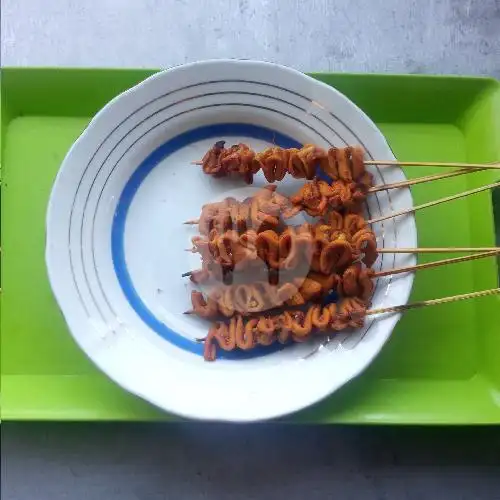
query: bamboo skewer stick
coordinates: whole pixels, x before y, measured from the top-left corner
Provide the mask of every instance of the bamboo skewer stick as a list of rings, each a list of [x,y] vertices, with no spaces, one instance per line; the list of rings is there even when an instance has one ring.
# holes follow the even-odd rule
[[[377,165],[381,167],[400,166],[434,167],[447,167],[462,168],[474,170],[479,169],[500,169],[500,162],[484,163],[473,163],[451,162],[429,162],[407,161],[403,161],[391,160],[387,161],[381,160],[365,160],[364,165]]]
[[[415,206],[396,212],[372,219],[367,221],[367,224],[371,224],[385,220],[391,218],[393,218],[433,206],[446,202],[461,198],[500,186],[500,181],[495,183],[489,184],[478,188],[462,192],[455,195],[450,196],[446,197],[419,205]]]
[[[422,247],[417,247],[415,248],[377,248],[377,253],[396,253],[394,254],[407,253],[421,254],[428,253],[455,253],[478,252],[491,252],[495,251],[500,250],[500,247],[430,247],[426,248]]]
[[[450,201],[478,193],[482,191],[500,186],[500,181],[492,184],[487,185],[474,189],[446,197],[413,207],[376,218],[367,221],[367,224],[378,222],[391,218],[399,216],[425,208],[437,205],[445,202]],[[376,186],[368,191],[370,192],[375,192],[395,188],[405,187],[422,182],[428,182],[433,180],[437,180],[458,175],[462,175],[469,172],[458,171],[460,172],[452,172],[442,175],[424,177],[407,181],[403,181],[398,183]],[[186,225],[194,225],[199,223],[199,219],[191,219],[182,223]]]
[[[387,160],[365,160],[364,165],[376,165],[380,167],[403,166],[430,167],[457,168],[461,168],[469,170],[488,169],[500,169],[500,162],[482,163],[447,162],[427,162],[409,161]],[[204,163],[201,161],[192,161],[191,164],[200,166]]]
[[[414,248],[377,248],[376,252],[380,254],[407,254],[446,253],[470,253],[491,252],[495,253],[500,251],[500,247],[431,247],[427,248],[423,247],[418,247]],[[195,247],[190,248],[185,248],[184,251],[194,253],[198,253]]]
[[[351,317],[360,316],[367,316],[389,314],[408,311],[408,310],[422,308],[430,306],[456,302],[469,299],[491,296],[500,294],[500,287],[491,289],[457,295],[442,298],[419,301],[407,304],[400,305],[381,308],[369,309],[364,312],[360,312],[358,313],[354,312],[350,314]],[[204,342],[205,338],[195,339],[200,342]]]
[[[396,268],[376,272],[371,276],[374,278],[409,272],[451,264],[452,264],[481,259],[487,257],[498,255],[500,254],[500,247],[495,248],[490,248],[483,252],[461,257],[452,258],[431,262]],[[191,275],[194,271],[190,271],[182,274],[182,277],[186,277]],[[187,251],[192,251],[191,249],[187,249]],[[414,250],[413,248],[408,250]]]
[[[485,170],[484,168],[479,168],[477,169],[462,169],[455,171],[450,172],[443,174],[437,174],[431,175],[394,183],[387,184],[377,185],[369,189],[367,193],[373,193],[385,190],[407,187],[418,184],[423,183],[454,177],[462,175]]]
[[[461,257],[445,259],[437,261],[409,266],[408,266],[380,271],[373,274],[374,278],[414,271],[446,265],[464,262],[483,258],[500,254],[500,248],[496,250]]]
[[[426,300],[397,306],[373,309],[366,311],[366,315],[370,315],[392,313],[402,312],[407,310],[442,304],[454,302],[468,299],[494,295],[500,293],[500,288],[496,288],[492,289],[480,291],[437,299]]]
[[[401,188],[423,183],[454,177],[475,172],[483,171],[491,167],[491,165],[487,166],[470,168],[462,168],[457,171],[448,172],[444,174],[435,174],[393,183],[387,184],[383,184],[374,186],[368,190],[368,193],[373,193],[385,190]],[[201,162],[191,162],[194,164],[201,165]]]

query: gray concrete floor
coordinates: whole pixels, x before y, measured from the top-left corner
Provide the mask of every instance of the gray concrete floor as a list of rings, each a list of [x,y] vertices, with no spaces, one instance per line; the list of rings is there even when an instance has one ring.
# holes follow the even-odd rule
[[[500,499],[500,429],[478,428],[472,430],[365,427],[312,427],[265,425],[239,426],[187,424],[149,425],[107,424],[9,424],[2,424],[2,500],[95,500],[158,500],[162,499],[245,500],[307,499],[376,500],[468,499],[479,500]]]
[[[30,424],[2,423],[2,500],[103,499],[107,500],[212,499],[330,498],[351,499],[500,499],[500,430],[490,428],[468,429],[430,429],[269,426],[205,426],[197,424],[151,425]],[[500,2],[496,0],[241,0],[163,0],[69,0],[49,2],[45,0],[1,0],[1,65],[61,66],[165,67],[189,61],[215,57],[255,58],[283,63],[304,70],[422,73],[484,74],[500,78]]]
[[[318,70],[376,72],[484,74],[500,77],[500,5],[498,0],[194,0],[85,0],[46,1],[42,0],[2,0],[2,65],[102,66],[164,67],[200,59],[228,57],[261,59],[289,65],[305,71]]]

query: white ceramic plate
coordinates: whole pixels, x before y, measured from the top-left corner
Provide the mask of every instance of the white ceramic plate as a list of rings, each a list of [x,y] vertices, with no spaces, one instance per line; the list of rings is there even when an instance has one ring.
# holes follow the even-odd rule
[[[54,185],[48,209],[46,258],[51,285],[75,340],[100,369],[127,390],[168,411],[191,418],[232,421],[255,421],[280,416],[306,407],[326,397],[361,372],[379,352],[400,317],[396,315],[369,319],[365,328],[348,336],[340,335],[330,342],[258,349],[250,354],[231,353],[210,364],[202,359],[202,345],[194,340],[206,335],[208,323],[181,313],[190,307],[190,283],[180,273],[197,267],[197,257],[184,251],[196,230],[182,224],[184,220],[198,216],[202,203],[225,197],[228,191],[242,189],[243,181],[211,179],[189,163],[200,158],[216,140],[247,143],[257,150],[274,143],[286,147],[299,143],[314,143],[322,147],[361,143],[370,159],[394,159],[387,142],[372,121],[347,98],[335,90],[296,71],[268,63],[245,61],[209,61],[182,66],[157,74],[111,101],[92,121],[65,158]],[[375,225],[379,247],[416,246],[416,228],[410,215]],[[406,303],[412,285],[413,275],[400,275],[377,280],[373,308]],[[412,206],[410,191],[403,189],[369,195],[368,211],[371,217]],[[413,256],[382,254],[375,268],[384,269],[414,263]],[[376,183],[401,181],[405,177],[398,168],[373,169]],[[288,179],[279,189],[288,193],[301,182]],[[259,173],[253,186],[266,184]]]

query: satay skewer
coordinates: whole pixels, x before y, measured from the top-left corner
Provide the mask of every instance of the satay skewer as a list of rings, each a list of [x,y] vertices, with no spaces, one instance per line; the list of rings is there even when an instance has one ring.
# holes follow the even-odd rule
[[[372,219],[367,221],[368,225],[370,223],[379,222],[391,218],[399,216],[425,208],[437,205],[445,202],[450,201],[478,193],[485,190],[492,189],[500,185],[500,182],[497,182],[450,196],[429,202],[403,210]],[[396,183],[394,185],[388,184],[377,186],[368,192],[374,192],[394,188],[406,187],[406,186],[420,182],[420,179],[414,179],[406,182]],[[435,179],[441,178],[452,177],[458,175],[463,175],[463,173],[469,173],[459,171],[436,176],[429,176]],[[303,206],[297,205],[298,210],[289,210],[290,214],[285,216],[285,218],[295,215],[299,211],[308,211],[307,207]],[[195,225],[200,223],[200,218],[186,220],[183,224],[190,225]],[[325,202],[321,216],[332,208]],[[280,195],[281,199],[286,199],[286,195]],[[295,206],[291,202],[290,207]]]
[[[442,174],[435,174],[393,183],[376,185],[367,190],[367,194],[383,191],[408,187],[422,183],[425,183],[454,177],[485,170],[484,167],[480,169],[463,169]],[[194,225],[199,223],[199,218],[188,220],[182,223],[188,225]]]
[[[460,168],[469,170],[488,169],[500,169],[500,161],[481,163],[455,162],[410,161],[388,160],[363,160],[364,165],[368,166],[372,165],[382,167],[402,166],[423,167],[454,168]],[[199,166],[203,165],[203,161],[197,160],[199,161],[192,161],[191,164]],[[285,149],[284,147],[279,149]]]
[[[255,318],[245,318],[240,315],[233,316],[227,325],[223,322],[215,322],[204,339],[197,340],[204,343],[204,357],[208,362],[216,359],[217,346],[226,351],[231,351],[235,349],[249,350],[258,345],[268,346],[275,342],[285,343],[291,340],[295,342],[304,342],[319,333],[324,332],[341,331],[351,327],[358,328],[362,327],[367,316],[398,313],[409,310],[470,299],[495,295],[500,293],[500,288],[479,291],[436,299],[426,300],[397,306],[369,309],[362,302],[355,298],[342,299],[338,304],[333,303],[323,307],[317,304],[310,306],[307,311],[293,310],[274,316],[265,314]]]
[[[484,171],[488,167],[483,167],[481,168],[464,168],[443,174],[434,174],[392,183],[375,185],[367,190],[368,194],[387,190],[404,188],[423,183],[431,182],[435,181],[459,176],[476,172]],[[193,162],[193,164],[200,165],[202,162]],[[187,224],[191,222],[184,222]]]
[[[466,168],[454,171],[443,174],[435,174],[397,182],[393,183],[377,185],[368,189],[368,193],[375,193],[381,191],[400,188],[408,187],[422,183],[432,182],[432,181],[445,179],[485,170],[485,168],[471,169],[464,169]]]
[[[372,275],[373,278],[381,277],[408,272],[413,272],[419,270],[447,265],[480,259],[500,254],[500,248],[494,250],[461,257],[452,258],[431,262],[391,269],[375,272]]]
[[[471,163],[449,162],[408,162],[393,160],[365,160],[364,165],[375,165],[380,167],[401,166],[426,167],[451,168],[460,168],[468,170],[500,169],[500,163],[492,162],[494,163]],[[200,161],[191,161],[192,165],[200,166],[204,163]]]
[[[445,259],[438,261],[397,268],[375,272],[373,277],[381,277],[393,274],[415,271],[421,269],[436,267],[443,265],[456,263],[479,259],[500,254],[500,247],[445,247],[441,248],[376,248],[377,253],[452,253],[473,252],[472,255],[462,257]],[[182,274],[182,277],[188,277],[196,271],[189,271]],[[193,252],[192,248],[184,250]]]
[[[407,254],[448,253],[471,253],[492,252],[499,251],[500,247],[422,247],[406,248],[402,247],[400,248],[383,247],[379,248],[376,248],[376,252],[380,254]],[[193,247],[189,248],[185,248],[184,251],[192,253],[196,253],[196,249]]]
[[[380,167],[401,166],[426,167],[461,168],[472,170],[483,169],[500,169],[500,162],[482,163],[445,162],[427,162],[409,161],[387,160],[365,160],[364,165],[376,165]]]
[[[414,248],[377,248],[376,251],[381,254],[384,253],[405,254],[408,253],[418,254],[433,253],[456,253],[479,252],[487,252],[500,250],[500,247],[426,247],[416,247]]]
[[[303,283],[284,285],[280,285],[285,287],[290,286],[296,287],[287,299],[294,295],[293,305],[300,305],[313,299],[324,296],[334,289],[343,297],[360,299],[364,302],[368,302],[373,294],[374,285],[371,280],[385,276],[415,271],[490,257],[500,253],[500,248],[496,251],[483,253],[409,266],[375,272],[371,269],[363,268],[358,263],[348,267],[342,275],[333,274],[328,277],[322,277],[317,273],[312,273],[307,276]],[[210,310],[210,316],[215,317],[219,312],[218,298],[212,298],[199,302],[202,295],[198,292],[192,292],[196,299],[193,303],[193,308],[184,314],[198,314],[206,318],[206,310]],[[255,292],[264,306],[266,302],[266,294],[270,297],[274,295],[279,296],[278,286],[261,282],[258,288],[252,288],[252,285],[236,285],[236,288],[240,287],[246,289],[246,296]],[[233,308],[228,309],[222,308],[224,316],[231,316],[238,312]],[[278,304],[274,298],[271,302],[275,306],[289,304],[284,299]],[[265,308],[258,311],[264,312]],[[233,290],[229,286],[227,290]],[[231,296],[232,291],[226,298]],[[243,307],[239,312],[243,312]],[[232,303],[233,299],[228,302]]]
[[[500,186],[500,181],[495,183],[489,184],[478,188],[466,191],[460,193],[435,200],[419,205],[415,206],[399,211],[395,212],[371,219],[366,221],[367,224],[371,224],[411,213],[416,212],[416,211],[443,203],[461,198]]]
[[[486,290],[451,296],[442,298],[419,301],[407,304],[400,305],[381,308],[370,309],[366,311],[366,315],[373,315],[402,312],[413,309],[436,305],[476,298],[500,294],[500,287]]]
[[[393,189],[404,188],[423,183],[431,182],[477,172],[483,171],[488,169],[488,167],[477,167],[473,168],[462,168],[459,170],[448,172],[444,174],[434,174],[392,183],[375,185],[367,190],[367,194]],[[201,162],[191,162],[194,164],[201,165]]]

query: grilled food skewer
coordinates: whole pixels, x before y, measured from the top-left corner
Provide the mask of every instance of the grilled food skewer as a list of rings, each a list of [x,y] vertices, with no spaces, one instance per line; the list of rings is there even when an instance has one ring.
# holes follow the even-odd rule
[[[290,341],[297,342],[303,342],[324,331],[340,331],[350,328],[358,328],[363,327],[366,316],[398,313],[413,309],[454,302],[474,298],[490,296],[500,293],[500,288],[486,290],[436,299],[426,300],[403,305],[371,309],[367,309],[363,302],[354,298],[343,299],[337,304],[333,303],[323,307],[318,304],[311,305],[304,311],[285,311],[281,314],[275,315],[264,315],[253,318],[244,318],[240,315],[233,316],[228,323],[220,322],[215,322],[210,329],[206,338],[199,340],[204,342],[204,358],[208,361],[214,361],[217,353],[217,346],[223,350],[230,351],[236,349],[248,350],[258,345],[270,345],[276,342],[285,343]]]
[[[330,293],[333,288],[343,297],[351,297],[359,299],[366,303],[371,299],[374,288],[373,279],[380,277],[469,261],[496,255],[500,253],[500,248],[498,251],[488,252],[450,259],[375,272],[371,269],[362,267],[359,263],[349,266],[341,275],[333,274],[326,276],[313,272],[308,275],[304,280],[296,279],[295,283],[289,283],[274,285],[264,282],[237,285],[217,288],[205,297],[199,291],[192,291],[192,310],[186,311],[186,314],[196,314],[202,317],[215,317],[219,315],[230,317],[238,313],[245,315],[268,310],[286,305],[291,306],[299,306],[311,301],[317,301]]]

